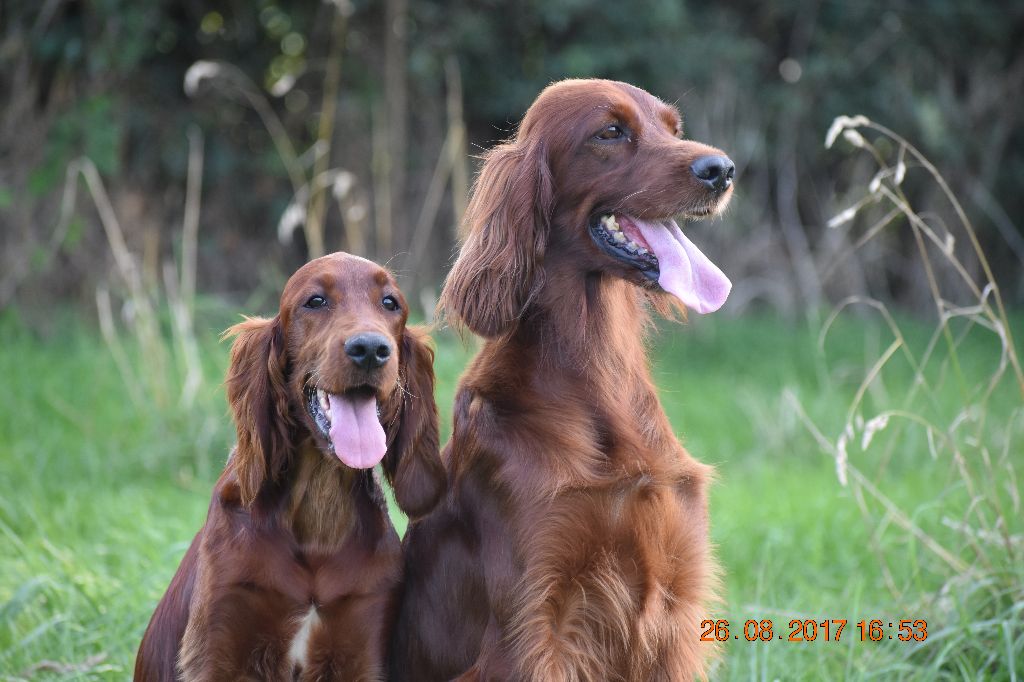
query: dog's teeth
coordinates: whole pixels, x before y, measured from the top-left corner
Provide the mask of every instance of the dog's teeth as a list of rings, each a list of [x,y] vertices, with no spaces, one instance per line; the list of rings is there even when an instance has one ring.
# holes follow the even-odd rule
[[[647,255],[649,253],[648,249],[647,249],[643,247],[639,247],[637,251],[637,254],[643,256]]]
[[[329,413],[329,399],[326,392],[322,389],[317,389],[317,394],[319,401],[320,406],[326,415]]]
[[[627,241],[625,235],[620,231],[614,233],[614,239],[618,244],[622,244]]]

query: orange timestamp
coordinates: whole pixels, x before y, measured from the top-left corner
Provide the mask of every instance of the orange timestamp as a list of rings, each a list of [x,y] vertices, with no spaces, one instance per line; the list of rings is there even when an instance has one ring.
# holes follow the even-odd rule
[[[848,623],[848,619],[827,619],[820,621],[813,619],[793,619],[788,621],[788,628],[779,632],[775,632],[775,625],[771,619],[756,620],[748,619],[743,624],[741,632],[730,631],[731,622],[725,619],[711,620],[701,620],[701,641],[712,642],[722,642],[731,640],[764,641],[812,642],[817,640],[839,642]],[[927,621],[922,619],[904,619],[894,620],[872,619],[858,621],[853,629],[858,633],[860,641],[879,642],[885,640],[912,641],[924,641],[927,637]]]

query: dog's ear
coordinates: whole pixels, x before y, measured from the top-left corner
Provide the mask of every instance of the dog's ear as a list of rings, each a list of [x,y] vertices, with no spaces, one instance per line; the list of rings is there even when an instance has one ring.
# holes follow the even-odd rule
[[[439,311],[484,337],[497,337],[511,329],[543,282],[542,265],[554,198],[552,175],[542,145],[513,141],[495,147],[485,155],[483,166],[474,185],[463,223],[465,239],[458,257],[446,279],[439,302]]]
[[[434,507],[444,492],[446,485],[445,471],[440,459],[437,409],[434,397],[433,351],[427,344],[428,340],[423,330],[407,328],[403,333],[400,360],[401,403],[398,421],[398,431],[391,440],[383,464],[383,469],[394,491],[396,501],[404,513],[412,519],[423,516]]]
[[[235,336],[226,381],[226,393],[237,431],[237,446],[229,462],[237,478],[241,500],[246,507],[251,506],[267,479],[273,481],[286,464],[290,445],[291,417],[289,412],[286,389],[284,341],[280,319],[249,318],[224,332],[224,338]]]

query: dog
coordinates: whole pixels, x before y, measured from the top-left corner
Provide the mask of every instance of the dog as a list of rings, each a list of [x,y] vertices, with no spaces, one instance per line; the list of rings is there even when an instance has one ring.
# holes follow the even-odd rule
[[[441,294],[440,309],[452,320],[487,340],[459,382],[454,406],[452,438],[443,452],[449,491],[436,509],[411,525],[404,541],[406,576],[388,662],[393,680],[683,680],[705,675],[710,651],[699,640],[699,622],[715,592],[717,570],[708,541],[707,489],[713,470],[690,456],[673,433],[650,376],[645,338],[650,327],[649,306],[670,316],[677,308],[707,314],[724,304],[731,282],[682,232],[673,217],[700,218],[720,214],[732,196],[735,166],[721,150],[682,138],[678,109],[629,84],[602,80],[566,80],[547,87],[528,110],[514,138],[486,153],[465,217],[466,237]]]
[[[136,659],[135,680],[378,680],[384,678],[384,659],[402,565],[400,543],[372,468],[380,462],[400,508],[413,519],[427,512],[442,495],[445,479],[438,451],[438,420],[434,398],[433,354],[422,331],[406,327],[408,306],[389,272],[367,260],[338,252],[309,262],[288,279],[274,319],[249,318],[225,332],[235,337],[225,389],[237,429],[237,443],[214,489],[206,523],[195,537],[146,630]]]

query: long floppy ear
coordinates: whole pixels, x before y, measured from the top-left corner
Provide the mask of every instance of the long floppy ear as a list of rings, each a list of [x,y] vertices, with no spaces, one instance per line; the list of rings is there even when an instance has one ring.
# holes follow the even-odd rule
[[[484,164],[475,183],[463,224],[466,237],[459,255],[446,280],[439,302],[439,310],[463,323],[480,336],[492,338],[507,332],[522,314],[534,293],[543,283],[542,265],[555,192],[543,145],[514,141],[495,147],[484,156]]]
[[[398,505],[406,515],[413,519],[423,516],[434,507],[444,492],[446,485],[445,471],[440,459],[439,448],[438,416],[434,395],[433,351],[427,344],[428,339],[424,330],[407,328],[403,333],[400,361],[401,403],[398,431],[389,446],[383,464],[384,471],[393,488]]]
[[[237,431],[237,447],[229,462],[237,477],[242,503],[247,507],[251,506],[267,480],[274,481],[287,462],[290,441],[291,423],[286,390],[284,343],[280,320],[276,317],[272,319],[250,318],[226,330],[224,337],[235,336],[226,381],[226,393]]]

